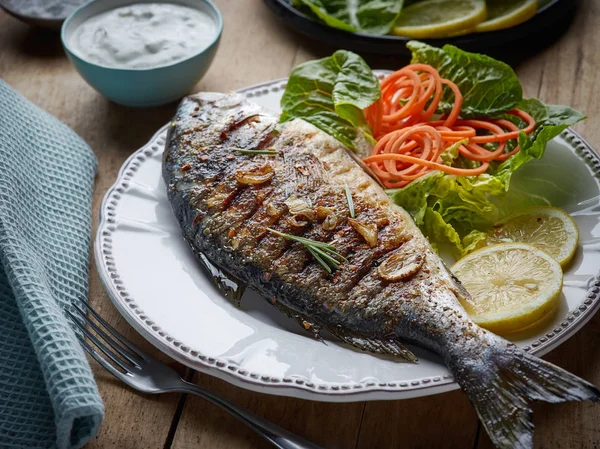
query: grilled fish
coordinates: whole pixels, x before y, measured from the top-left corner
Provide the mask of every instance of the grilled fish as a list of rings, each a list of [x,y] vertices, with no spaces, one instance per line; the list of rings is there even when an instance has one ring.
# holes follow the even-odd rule
[[[411,342],[439,354],[470,399],[496,447],[504,449],[531,449],[533,428],[528,400],[555,402],[571,400],[600,400],[600,392],[591,384],[551,364],[522,351],[513,344],[473,324],[457,299],[468,299],[468,294],[444,264],[406,212],[391,201],[377,183],[361,168],[338,141],[299,118],[278,126],[278,117],[234,94],[201,93],[184,99],[169,130],[163,165],[163,176],[172,208],[187,240],[200,259],[217,272],[236,280],[236,285],[248,285],[318,338],[324,328],[339,339],[366,351],[391,354],[413,363],[417,360],[403,344]],[[311,241],[335,250],[315,252]]]

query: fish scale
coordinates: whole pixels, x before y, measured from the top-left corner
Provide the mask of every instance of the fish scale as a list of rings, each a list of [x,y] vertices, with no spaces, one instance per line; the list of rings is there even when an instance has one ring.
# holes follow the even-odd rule
[[[405,361],[416,363],[416,358],[403,344],[413,343],[440,355],[475,407],[494,444],[501,449],[531,449],[533,428],[528,401],[600,400],[600,393],[593,385],[549,363],[523,352],[511,343],[475,325],[457,300],[471,301],[467,291],[447,268],[405,210],[393,204],[377,182],[370,177],[339,142],[306,122],[297,119],[277,126],[278,118],[235,94],[202,93],[184,99],[170,128],[163,160],[163,176],[171,205],[187,241],[203,263],[215,266],[235,283],[250,286],[317,338],[323,328],[344,342],[370,352],[392,354]],[[348,259],[330,274],[303,245],[266,229],[333,245],[337,253]],[[289,209],[290,199],[302,199],[313,213],[320,206],[335,210],[336,226],[325,230],[323,221],[315,216],[294,217]],[[274,155],[236,153],[236,147],[249,150],[273,147],[279,152]],[[345,185],[349,185],[358,222],[351,223]],[[378,233],[375,240],[360,226],[376,225]]]

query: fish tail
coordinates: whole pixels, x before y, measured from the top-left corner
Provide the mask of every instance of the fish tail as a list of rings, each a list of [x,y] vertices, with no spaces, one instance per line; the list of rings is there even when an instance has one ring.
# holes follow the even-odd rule
[[[592,384],[552,364],[525,352],[513,345],[504,345],[488,347],[474,359],[460,362],[453,367],[455,378],[466,393],[473,404],[481,421],[495,446],[500,449],[532,449],[533,433],[532,411],[528,401],[537,400],[552,403],[589,400],[600,403],[600,391]]]

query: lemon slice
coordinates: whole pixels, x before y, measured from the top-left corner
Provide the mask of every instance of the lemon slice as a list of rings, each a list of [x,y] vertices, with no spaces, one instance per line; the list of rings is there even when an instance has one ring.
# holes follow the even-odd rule
[[[566,266],[571,260],[576,252],[579,236],[578,229],[574,221],[567,213],[560,209],[552,207],[530,207],[522,210],[503,219],[490,233],[486,241],[487,245],[500,243],[519,242],[530,244],[545,252],[558,261],[561,266]]]
[[[423,38],[431,38],[452,36],[472,32],[477,25],[485,20],[487,16],[486,9],[486,4],[484,0],[424,0],[413,4],[403,9],[399,18],[392,30],[392,34],[418,39]]]
[[[561,292],[563,276],[561,267],[552,257],[530,245],[518,243],[492,245],[476,251],[459,260],[451,269],[471,295],[471,299],[461,299],[461,303],[474,322],[490,331],[500,334],[506,334],[522,330],[543,319],[556,310]]]
[[[487,8],[487,19],[475,27],[475,31],[484,32],[498,30],[512,27],[528,20],[534,16],[538,9],[538,0],[486,0]]]

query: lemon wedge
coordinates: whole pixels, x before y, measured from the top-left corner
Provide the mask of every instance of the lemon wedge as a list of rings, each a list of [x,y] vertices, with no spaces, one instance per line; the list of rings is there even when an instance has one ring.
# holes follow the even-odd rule
[[[548,254],[556,260],[564,267],[571,261],[577,249],[579,237],[578,229],[572,218],[563,210],[552,207],[539,206],[527,208],[510,215],[497,224],[489,234],[485,244],[489,245],[510,242],[520,242],[532,245]]]
[[[396,35],[419,39],[453,36],[472,32],[477,25],[485,20],[487,16],[485,0],[423,0],[409,6],[402,10],[401,14],[391,32]]]
[[[512,27],[528,20],[534,16],[538,9],[538,0],[486,0],[488,16],[486,20],[475,27],[475,31],[482,32],[493,31]]]
[[[474,322],[495,333],[506,334],[522,330],[542,320],[557,309],[562,286],[563,276],[561,267],[552,257],[530,245],[518,243],[492,245],[476,251],[459,260],[451,269],[471,295],[471,300],[461,299],[461,303]]]

